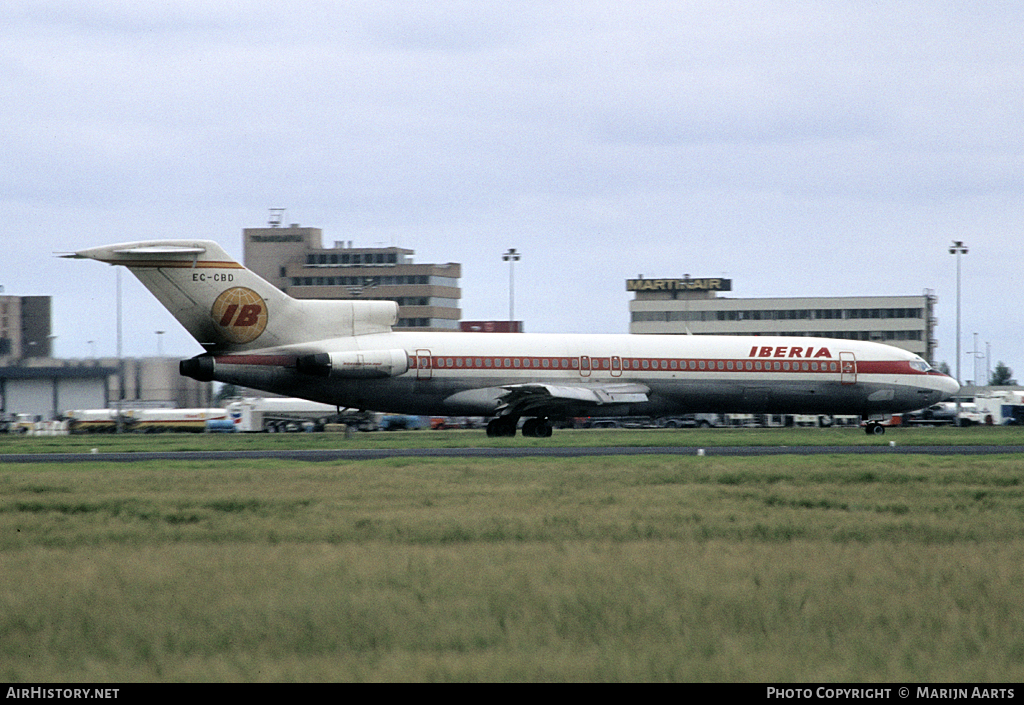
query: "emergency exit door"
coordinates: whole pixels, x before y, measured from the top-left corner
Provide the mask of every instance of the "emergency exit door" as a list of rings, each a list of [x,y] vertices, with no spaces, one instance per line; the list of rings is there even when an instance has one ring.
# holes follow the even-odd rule
[[[432,374],[431,354],[429,350],[425,349],[417,349],[416,354],[416,379],[430,379]]]
[[[857,367],[855,357],[852,352],[840,352],[840,367],[841,383],[845,385],[851,385],[856,383],[857,379]]]

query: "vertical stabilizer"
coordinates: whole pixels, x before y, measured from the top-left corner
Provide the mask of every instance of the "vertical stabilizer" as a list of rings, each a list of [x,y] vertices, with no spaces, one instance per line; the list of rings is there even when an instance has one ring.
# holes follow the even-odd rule
[[[175,240],[124,243],[83,250],[72,256],[126,266],[157,298],[202,346],[211,351],[257,349],[306,342],[322,339],[388,331],[397,319],[397,304],[385,301],[306,301],[294,299],[235,261],[216,242]]]

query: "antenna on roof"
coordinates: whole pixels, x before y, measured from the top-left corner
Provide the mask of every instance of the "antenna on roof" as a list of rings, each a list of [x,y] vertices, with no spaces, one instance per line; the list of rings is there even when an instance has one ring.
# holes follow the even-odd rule
[[[269,225],[273,228],[279,227],[283,221],[286,210],[285,208],[270,208],[270,216]]]

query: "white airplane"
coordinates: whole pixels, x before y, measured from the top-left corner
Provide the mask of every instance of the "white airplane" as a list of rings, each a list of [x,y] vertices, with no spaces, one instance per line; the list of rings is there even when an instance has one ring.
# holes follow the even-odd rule
[[[207,351],[180,363],[180,374],[203,381],[220,381],[344,407],[419,415],[491,415],[487,436],[514,436],[521,418],[523,436],[550,437],[552,420],[578,416],[652,416],[698,412],[862,415],[869,435],[885,433],[881,422],[894,413],[924,408],[958,392],[959,384],[908,351],[878,343],[807,337],[592,334],[582,335],[439,332],[392,332],[399,306],[389,301],[294,299],[233,260],[213,241],[168,240],[117,244],[84,250],[68,256],[127,266]]]

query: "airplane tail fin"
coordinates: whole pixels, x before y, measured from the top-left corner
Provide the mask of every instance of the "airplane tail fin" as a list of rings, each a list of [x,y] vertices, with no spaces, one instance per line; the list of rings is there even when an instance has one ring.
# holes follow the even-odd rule
[[[397,320],[397,304],[389,301],[307,300],[294,299],[231,258],[217,243],[210,241],[165,240],[116,244],[83,250],[69,256],[125,266],[144,284],[201,345],[211,352],[247,350],[295,344],[325,339],[390,331]]]

